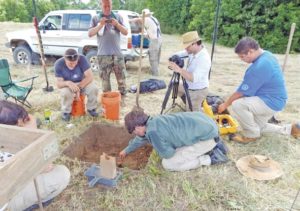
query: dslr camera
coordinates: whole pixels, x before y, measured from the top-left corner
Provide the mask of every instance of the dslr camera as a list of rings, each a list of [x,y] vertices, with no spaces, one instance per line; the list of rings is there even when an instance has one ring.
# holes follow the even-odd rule
[[[184,66],[184,60],[180,57],[177,55],[173,55],[173,56],[169,58],[169,61],[176,63],[180,68],[183,68]]]

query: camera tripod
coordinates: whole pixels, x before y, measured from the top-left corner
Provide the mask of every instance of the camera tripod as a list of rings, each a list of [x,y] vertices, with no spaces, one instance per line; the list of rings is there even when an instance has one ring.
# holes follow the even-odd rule
[[[172,98],[173,100],[172,105],[166,112],[166,113],[171,109],[172,109],[176,106],[177,106],[183,110],[186,110],[179,105],[180,104],[175,103],[178,93],[178,89],[180,78],[180,74],[176,72],[174,72],[171,79],[166,93],[162,104],[161,114],[163,114],[164,109],[165,109],[170,95],[172,90]],[[182,81],[185,94],[189,108],[192,112],[192,105],[188,89],[188,86],[186,80],[181,76]]]

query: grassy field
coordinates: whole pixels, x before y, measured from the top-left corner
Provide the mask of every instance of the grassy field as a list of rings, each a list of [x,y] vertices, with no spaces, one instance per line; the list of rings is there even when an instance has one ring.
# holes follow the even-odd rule
[[[123,178],[114,189],[99,187],[89,189],[83,173],[90,164],[81,161],[70,159],[63,155],[55,162],[69,166],[72,176],[68,188],[49,205],[45,210],[182,210],[290,210],[300,185],[300,141],[293,138],[276,134],[265,135],[257,142],[246,145],[225,141],[230,151],[229,155],[230,161],[223,165],[200,168],[192,171],[175,173],[163,171],[158,158],[153,153],[145,169],[138,171],[123,169]],[[55,86],[55,79],[52,65],[48,64],[47,68],[50,85],[54,87],[54,92],[44,93],[41,89],[46,86],[45,79],[41,66],[20,66],[13,63],[11,54],[3,45],[6,41],[4,36],[0,36],[0,47],[1,57],[9,59],[13,78],[20,78],[36,74],[40,75],[28,100],[34,105],[30,112],[43,120],[43,112],[46,108],[51,109],[53,120],[50,124],[43,123],[42,128],[55,131],[61,143],[61,149],[65,148],[72,142],[73,138],[84,132],[92,122],[108,122],[102,118],[93,119],[87,116],[71,120],[72,127],[68,127],[60,118],[60,110],[59,91]],[[233,92],[241,80],[247,66],[234,54],[233,49],[217,46],[214,55],[210,84],[210,91],[225,98]],[[241,157],[250,154],[259,154],[269,156],[280,163],[285,174],[279,179],[265,182],[252,180],[241,175],[234,164]],[[285,71],[285,75],[289,99],[285,110],[277,114],[275,118],[282,120],[281,124],[300,121],[300,103],[299,67],[300,55],[290,55]],[[163,42],[162,57],[160,67],[160,78],[168,84],[172,73],[167,67],[169,57],[175,52],[181,50],[180,35],[163,35]],[[155,115],[160,113],[162,103],[166,90],[160,90],[155,92],[140,95],[140,105],[148,114]],[[132,109],[136,101],[136,95],[129,93],[125,100],[126,106],[121,108],[120,121],[108,123],[122,125],[124,115]],[[138,62],[128,62],[127,67],[127,85],[129,86],[137,83]],[[0,23],[0,31],[4,34],[17,28],[31,27],[32,24]],[[148,60],[144,59],[142,65],[142,79],[150,78]],[[94,73],[95,79],[101,93],[99,74]],[[284,55],[277,55],[280,64],[283,64]],[[300,196],[294,208],[300,210]],[[117,90],[114,76],[112,77],[113,89]],[[211,47],[208,43],[206,46],[210,52]]]

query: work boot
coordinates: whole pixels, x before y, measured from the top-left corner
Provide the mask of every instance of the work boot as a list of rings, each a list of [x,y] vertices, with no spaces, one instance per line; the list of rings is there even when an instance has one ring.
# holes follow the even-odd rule
[[[220,136],[215,138],[214,139],[217,144],[216,147],[220,149],[221,150],[223,154],[227,154],[229,150],[228,149],[221,137]]]
[[[300,137],[300,124],[298,123],[292,125],[291,135],[295,138],[296,138],[296,139]]]
[[[96,111],[96,109],[91,109],[93,110],[88,110],[88,113],[93,117],[98,117],[99,115]]]
[[[219,164],[227,162],[228,160],[227,156],[224,154],[223,153],[218,147],[215,147],[209,154],[209,155],[211,159],[211,165]]]
[[[231,134],[229,137],[230,140],[241,143],[245,144],[247,143],[254,142],[258,139],[256,138],[251,138],[247,137],[237,134]]]
[[[71,117],[71,114],[69,113],[63,113],[62,116],[62,120],[66,121],[66,122],[70,121]]]

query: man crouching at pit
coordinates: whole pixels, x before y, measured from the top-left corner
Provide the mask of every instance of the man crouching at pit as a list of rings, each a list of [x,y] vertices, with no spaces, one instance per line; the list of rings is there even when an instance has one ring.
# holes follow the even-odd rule
[[[212,165],[227,162],[227,148],[219,137],[217,124],[210,118],[201,112],[189,112],[169,114],[150,117],[141,110],[136,109],[133,110],[125,116],[125,125],[129,133],[133,133],[137,136],[130,141],[128,146],[119,153],[120,158],[124,159],[126,155],[147,143],[150,143],[162,158],[162,165],[166,170],[175,171],[182,171],[194,169],[199,167],[202,165]]]

